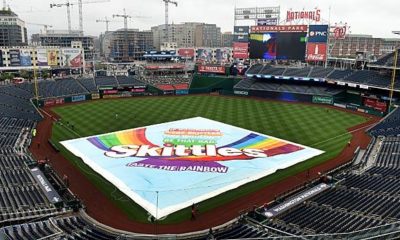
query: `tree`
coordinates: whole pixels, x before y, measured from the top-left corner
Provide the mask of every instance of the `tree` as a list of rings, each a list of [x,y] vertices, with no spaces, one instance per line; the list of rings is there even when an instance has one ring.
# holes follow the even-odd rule
[[[25,70],[21,70],[19,74],[21,78],[28,79],[29,79],[29,75],[30,75],[28,71]]]
[[[50,77],[50,72],[49,74],[48,70],[42,70],[41,75],[43,79],[46,79]]]
[[[0,80],[3,81],[8,80],[12,80],[15,76],[13,73],[5,72],[4,72],[0,74]]]

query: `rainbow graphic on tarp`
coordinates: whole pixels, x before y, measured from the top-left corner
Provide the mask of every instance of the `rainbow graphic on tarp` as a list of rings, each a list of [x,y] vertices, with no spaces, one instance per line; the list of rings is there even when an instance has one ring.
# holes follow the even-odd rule
[[[103,135],[101,136],[88,138],[89,143],[90,142],[98,148],[104,151],[108,151],[111,147],[121,145],[146,145],[155,146],[157,145],[153,144],[147,140],[146,135],[146,128],[139,128],[141,129],[137,129],[126,131],[118,132],[107,135]]]
[[[319,150],[291,142],[208,119],[197,117],[182,120],[99,135],[70,140],[61,142],[71,153],[82,159],[84,163],[155,217],[162,218],[170,214],[223,193],[272,174],[279,170],[284,169],[324,153]]]
[[[286,154],[301,150],[303,149],[303,147],[295,145],[276,139],[270,138],[253,133],[251,133],[245,137],[232,143],[218,148],[226,148],[228,147],[238,149],[259,149],[261,150],[270,157],[281,154]],[[157,147],[157,145],[150,142],[146,137],[146,129],[144,128],[114,133],[113,134],[90,138],[87,140],[103,151],[109,151],[113,146],[126,145],[148,145],[152,147]],[[178,156],[164,157],[149,157],[150,159],[159,158],[163,160],[178,161],[193,161],[200,162],[215,161],[246,160],[255,158],[244,155],[240,156],[228,157],[218,155],[216,156],[194,156],[182,157]]]

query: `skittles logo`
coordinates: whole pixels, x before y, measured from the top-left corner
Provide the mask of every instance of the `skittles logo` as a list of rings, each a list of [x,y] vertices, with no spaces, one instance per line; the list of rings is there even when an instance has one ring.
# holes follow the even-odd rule
[[[217,147],[217,143],[224,134],[219,130],[211,129],[204,130],[202,129],[169,129],[164,132],[164,144],[160,146],[149,141],[146,136],[146,128],[141,128],[112,134],[89,138],[88,141],[100,149],[104,151],[104,155],[113,159],[122,159],[132,157],[137,158],[141,161],[130,162],[125,166],[130,167],[140,167],[157,169],[169,171],[184,171],[207,172],[226,173],[229,169],[222,163],[228,161],[249,160],[257,158],[265,158],[277,155],[292,153],[303,149],[302,147],[279,140],[251,133],[244,137],[233,142]]]

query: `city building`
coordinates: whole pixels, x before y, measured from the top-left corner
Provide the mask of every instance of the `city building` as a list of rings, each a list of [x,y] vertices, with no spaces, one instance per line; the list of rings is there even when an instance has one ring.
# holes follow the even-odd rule
[[[9,9],[0,10],[0,46],[5,46],[9,47],[14,46],[23,46],[28,44],[27,30],[25,26],[25,22],[18,17],[18,15]]]
[[[196,27],[202,23],[190,22],[180,24],[170,24],[168,27],[168,34],[165,25],[166,24],[157,26],[151,28],[153,35],[153,40],[154,46],[157,50],[161,50],[161,46],[168,46],[168,43],[165,43],[165,39],[167,39],[167,33],[168,35],[169,42],[175,43],[179,47],[195,47],[195,35]]]
[[[207,24],[203,23],[201,24],[196,26],[195,39],[195,47],[209,47],[213,48],[217,47],[221,47],[221,31],[220,27],[217,27],[216,24]]]
[[[93,59],[94,43],[94,37],[90,36],[82,36],[81,31],[71,31],[71,32],[60,30],[49,30],[45,33],[35,34],[32,35],[32,45],[37,46],[55,47],[64,48],[72,47],[73,44],[80,41],[85,53],[85,59]]]
[[[165,24],[153,27],[151,30],[153,34],[153,40],[154,46],[157,50],[161,50],[161,46],[170,46],[164,42],[168,35],[168,42],[174,43],[179,48],[204,47],[221,47],[221,29],[214,24],[210,24],[194,22],[187,22],[179,24],[170,24],[166,30]]]
[[[222,32],[221,46],[224,47],[232,47],[233,45],[234,38],[234,34],[231,32],[224,32],[223,34]]]
[[[153,41],[153,33],[150,31],[140,31],[137,29],[119,29],[121,30],[106,32],[101,41],[101,51],[104,55],[105,59],[111,62],[131,62],[135,60],[139,60],[143,59],[143,56],[146,51],[154,50]]]

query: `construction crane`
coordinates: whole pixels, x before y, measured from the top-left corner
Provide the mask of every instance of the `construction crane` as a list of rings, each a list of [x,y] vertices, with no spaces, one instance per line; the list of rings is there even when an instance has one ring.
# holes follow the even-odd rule
[[[169,25],[169,4],[172,4],[176,6],[177,8],[178,4],[176,1],[170,0],[163,0],[163,1],[165,4],[165,25],[166,35],[165,33],[166,38],[166,42],[169,42],[169,28],[168,23]]]
[[[83,4],[102,3],[109,2],[111,1],[109,0],[103,0],[87,1],[83,2],[82,0],[78,0],[79,12],[79,29],[82,34],[83,34]]]
[[[104,19],[100,19],[96,20],[97,23],[102,22],[106,24],[106,32],[110,31],[109,30],[109,23],[112,21],[110,20],[106,17]]]
[[[74,5],[68,1],[65,3],[56,3],[50,4],[50,8],[58,7],[62,7],[66,6],[67,10],[68,29],[68,32],[71,33],[71,15],[70,6]]]
[[[72,2],[72,3],[67,0],[67,2],[63,3],[56,3],[50,4],[50,8],[59,7],[67,7],[67,11],[68,27],[68,31],[71,32],[71,14],[70,7],[74,5],[78,5],[79,7],[79,29],[81,34],[83,34],[83,10],[82,12],[83,4],[102,3],[111,1],[109,0],[101,0],[89,1],[83,2],[82,0],[78,0],[78,2]]]
[[[127,30],[128,28],[128,18],[132,18],[132,16],[126,14],[126,9],[124,8],[123,10],[124,14],[115,14],[114,13],[113,18],[119,17],[124,18],[124,29]]]
[[[114,21],[110,20],[106,17],[103,18],[105,19],[99,19],[95,21],[98,23],[105,23],[106,25],[106,30],[108,33],[109,29],[109,23],[112,23],[110,22],[114,23],[121,22],[119,21]]]
[[[29,25],[43,26],[44,30],[44,32],[42,33],[46,34],[48,29],[48,28],[52,28],[54,26],[50,25],[37,23],[26,23]]]

